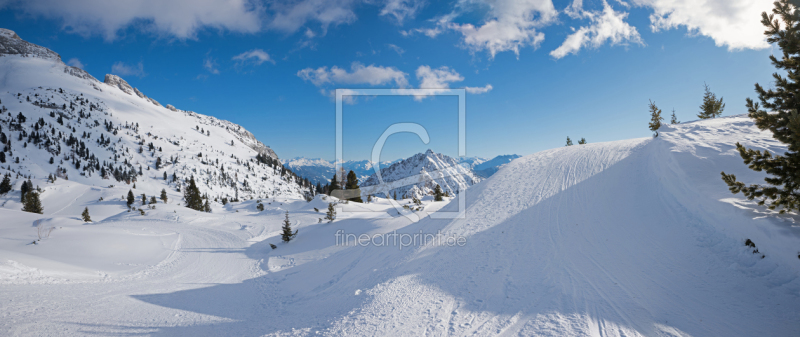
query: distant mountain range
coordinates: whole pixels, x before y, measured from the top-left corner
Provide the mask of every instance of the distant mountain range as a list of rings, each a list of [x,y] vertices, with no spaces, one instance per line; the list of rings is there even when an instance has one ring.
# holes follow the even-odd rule
[[[282,159],[281,163],[298,175],[308,179],[314,184],[318,182],[323,185],[329,183],[334,173],[334,161],[315,158],[296,157],[289,159]],[[503,155],[490,159],[479,157],[463,157],[451,158],[458,164],[464,164],[474,171],[474,173],[477,177],[486,178],[495,173],[500,166],[520,157],[519,155]],[[358,177],[360,182],[364,182],[375,173],[372,163],[368,160],[353,160],[344,162],[343,166],[348,173],[352,169]],[[397,159],[397,160],[381,162],[380,167],[385,168],[406,159]]]
[[[500,155],[492,159],[478,164],[472,167],[472,168],[476,175],[483,178],[487,178],[497,172],[501,166],[506,164],[510,162],[515,159],[522,157],[515,154],[510,155]]]

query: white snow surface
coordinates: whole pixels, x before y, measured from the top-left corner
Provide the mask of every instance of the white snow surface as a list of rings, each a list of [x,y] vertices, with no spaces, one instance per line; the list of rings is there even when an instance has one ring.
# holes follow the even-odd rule
[[[517,159],[466,191],[467,219],[433,220],[425,214],[441,209],[453,211],[459,203],[424,200],[423,220],[414,223],[396,214],[385,198],[370,204],[338,204],[346,210],[385,212],[380,219],[353,218],[342,212],[333,223],[319,221],[332,198],[319,196],[310,202],[298,199],[264,198],[265,211],[257,212],[255,200],[215,207],[212,214],[190,211],[173,200],[141,215],[127,212],[123,202],[96,202],[102,194],[112,198],[120,192],[64,180],[49,184],[43,198],[46,215],[23,213],[16,206],[0,209],[0,335],[51,336],[100,335],[238,336],[377,335],[412,336],[518,335],[531,336],[796,336],[800,328],[800,231],[797,214],[779,215],[729,192],[718,172],[734,173],[745,183],[760,183],[765,174],[749,170],[735,151],[735,143],[782,153],[786,149],[742,115],[662,127],[659,138],[646,138],[557,148]],[[465,238],[464,246],[376,244],[364,246],[337,244],[336,232],[354,234],[440,232]],[[280,242],[280,227],[286,211],[299,235],[289,243]],[[36,232],[32,224],[41,219],[41,225],[57,227],[48,238],[33,246]],[[96,222],[83,224],[76,216],[88,205]],[[747,238],[757,244],[758,254],[743,244]],[[3,197],[9,204],[19,196]]]

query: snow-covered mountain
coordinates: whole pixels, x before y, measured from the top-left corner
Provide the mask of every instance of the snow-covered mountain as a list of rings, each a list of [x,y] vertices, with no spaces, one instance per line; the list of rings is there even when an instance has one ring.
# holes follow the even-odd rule
[[[398,198],[410,198],[415,197],[420,198],[425,195],[431,194],[436,185],[440,185],[444,192],[454,195],[459,191],[466,189],[481,180],[472,171],[468,164],[459,165],[459,161],[447,155],[436,153],[429,149],[424,153],[420,153],[381,169],[381,177],[384,183],[389,183],[414,177],[414,184],[391,189],[389,197],[393,197],[396,192]],[[376,174],[372,174],[370,177],[361,182],[360,186],[364,187],[377,185],[381,183]],[[383,196],[382,192],[377,196]]]
[[[281,160],[284,166],[290,169],[299,176],[306,178],[314,184],[318,182],[322,185],[329,183],[335,171],[335,162],[317,158],[313,159],[300,157],[296,157],[291,159]],[[353,170],[361,182],[366,179],[374,172],[372,162],[368,160],[361,160],[359,161],[351,160],[349,161],[344,161],[342,165],[346,172]],[[386,161],[381,163],[381,167],[385,167],[397,161]]]
[[[501,166],[506,164],[510,162],[515,159],[522,157],[515,154],[510,155],[500,155],[490,160],[482,162],[473,166],[472,168],[476,175],[483,178],[487,178],[497,172]]]
[[[0,173],[12,173],[16,183],[27,177],[43,179],[51,175],[86,185],[127,190],[137,185],[137,194],[156,195],[163,187],[177,193],[193,175],[201,192],[216,200],[237,198],[302,197],[308,189],[303,180],[281,166],[275,153],[240,125],[190,111],[181,110],[169,105],[164,106],[117,76],[108,74],[102,83],[83,70],[63,64],[58,54],[46,48],[26,42],[11,30],[1,29],[0,37],[0,128],[4,161],[0,161]],[[42,197],[47,198],[46,187]]]

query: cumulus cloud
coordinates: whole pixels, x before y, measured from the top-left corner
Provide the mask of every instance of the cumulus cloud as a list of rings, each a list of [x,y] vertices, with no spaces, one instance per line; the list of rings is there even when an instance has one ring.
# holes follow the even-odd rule
[[[386,0],[383,7],[380,12],[380,16],[390,16],[396,20],[399,24],[403,23],[406,18],[414,18],[419,10],[426,3],[422,0]]]
[[[240,65],[247,63],[252,63],[256,65],[260,65],[265,62],[270,62],[274,63],[274,60],[271,59],[268,53],[267,53],[261,49],[252,49],[254,50],[247,51],[233,57],[232,60],[236,61]]]
[[[492,59],[498,52],[513,51],[517,56],[521,47],[532,46],[536,49],[544,39],[544,34],[537,29],[557,21],[557,12],[551,0],[482,0],[481,3],[488,7],[487,18],[481,25],[474,25],[469,23],[459,24],[446,19],[438,24],[444,28],[458,32],[463,36],[463,42],[466,47],[474,51],[488,51]]]
[[[316,69],[306,68],[298,71],[297,76],[318,86],[322,86],[326,84],[358,84],[381,85],[392,83],[401,88],[408,86],[407,74],[393,67],[385,67],[372,65],[366,66],[355,61],[351,66],[350,71],[334,66],[329,69],[326,67],[321,67]]]
[[[207,27],[230,31],[251,33],[258,31],[261,27],[260,11],[261,7],[258,2],[247,0],[172,0],[168,1],[154,0],[121,1],[93,0],[65,1],[61,0],[12,0],[8,1],[0,1],[0,9],[9,8],[31,15],[60,20],[66,30],[85,35],[101,35],[107,40],[113,40],[118,37],[119,32],[130,26],[135,26],[147,31],[176,37],[182,39],[194,39],[198,31]]]
[[[356,5],[356,0],[310,0],[290,1],[285,0],[281,1],[275,1],[269,4],[269,10],[272,15],[268,23],[270,28],[292,33],[304,26],[307,22],[311,21],[319,23],[325,32],[329,26],[350,23],[356,20],[356,16],[352,8]]]
[[[433,69],[426,65],[422,65],[416,71],[416,76],[420,82],[419,87],[425,89],[444,89],[449,88],[449,83],[463,81],[465,78],[455,71],[446,66],[443,66],[437,69]]]
[[[121,76],[131,76],[142,77],[147,76],[143,68],[143,64],[140,60],[137,65],[129,65],[125,63],[120,61],[113,64],[111,70],[112,74],[115,74]]]
[[[416,70],[416,77],[420,82],[419,87],[423,89],[449,89],[450,83],[463,81],[464,77],[454,70],[446,66],[435,69],[433,69],[429,66],[423,65]],[[494,88],[488,83],[485,87],[465,87],[466,91],[472,94],[480,94],[488,92]],[[415,100],[421,100],[427,96],[414,96]]]
[[[612,45],[624,44],[629,43],[644,44],[636,28],[630,25],[624,21],[628,13],[617,12],[604,0],[602,12],[580,12],[577,17],[587,17],[591,19],[591,25],[581,27],[573,33],[569,35],[561,45],[556,49],[550,52],[550,55],[558,59],[562,58],[569,54],[575,54],[582,48],[586,46],[597,48],[608,42]]]
[[[70,66],[82,69],[84,69],[84,64],[77,58],[70,58],[72,59],[68,60],[66,64]]]
[[[760,22],[760,14],[765,11],[770,13],[773,1],[763,0],[632,0],[634,5],[652,8],[655,12],[650,16],[651,28],[654,32],[681,27],[686,27],[690,32],[712,38],[717,46],[727,46],[728,50],[751,49],[761,49],[769,47],[763,34],[764,28]]]

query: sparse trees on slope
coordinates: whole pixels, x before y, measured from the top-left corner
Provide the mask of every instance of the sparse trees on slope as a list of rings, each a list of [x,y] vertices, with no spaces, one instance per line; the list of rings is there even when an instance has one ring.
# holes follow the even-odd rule
[[[165,203],[167,203],[168,199],[167,193],[165,189],[162,189],[161,193],[160,194],[160,199]]]
[[[701,109],[697,116],[702,119],[716,118],[721,115],[725,107],[722,97],[716,100],[716,95],[710,91],[710,87],[704,83],[705,93],[704,91],[703,102],[700,107]]]
[[[762,24],[767,27],[765,34],[769,43],[777,43],[783,52],[780,60],[773,55],[769,56],[774,66],[779,69],[785,70],[788,74],[787,79],[777,73],[772,74],[778,90],[765,90],[757,83],[755,88],[762,106],[747,97],[746,103],[749,117],[753,119],[758,129],[771,131],[775,139],[787,145],[789,149],[782,155],[773,155],[767,151],[748,149],[737,142],[737,148],[746,165],[756,171],[765,171],[769,176],[765,179],[766,185],[755,184],[748,186],[736,180],[736,175],[721,173],[722,178],[734,194],[741,192],[750,200],[759,199],[759,206],[769,202],[768,209],[780,208],[780,213],[800,209],[800,133],[800,115],[797,110],[800,100],[800,26],[798,9],[787,0],[775,1],[774,14],[768,15],[762,12]]]
[[[197,188],[196,183],[193,177],[190,177],[189,186],[187,186],[184,192],[184,196],[186,207],[199,211],[203,211],[204,207],[202,197],[198,187]]]
[[[28,212],[42,214],[43,212],[43,208],[39,197],[39,193],[35,191],[31,191],[25,194],[24,200],[23,211]]]
[[[564,146],[572,146],[573,144],[573,143],[569,136],[568,136],[566,141],[566,145]]]
[[[654,132],[654,137],[658,137],[658,130],[661,126],[661,122],[663,121],[663,117],[661,117],[661,109],[658,108],[655,103],[651,99],[649,106],[650,111],[651,115],[651,120],[649,124],[649,129]]]
[[[83,221],[86,222],[92,222],[89,212],[88,207],[86,207],[82,213],[81,216]]]
[[[297,230],[296,229],[293,233],[292,231],[291,224],[289,217],[289,212],[287,211],[286,210],[285,219],[283,222],[282,230],[282,234],[281,234],[283,242],[288,242],[292,240],[297,234]]]
[[[582,145],[587,144],[587,140],[586,142],[585,138],[581,138],[578,142],[579,145]]]

